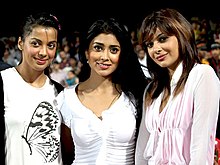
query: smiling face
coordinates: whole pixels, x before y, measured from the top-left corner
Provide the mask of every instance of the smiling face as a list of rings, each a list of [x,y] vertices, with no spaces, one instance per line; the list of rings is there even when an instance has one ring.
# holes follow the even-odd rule
[[[55,56],[57,47],[57,30],[53,28],[47,28],[42,26],[38,26],[33,29],[33,31],[25,38],[24,42],[20,37],[18,41],[18,46],[21,51],[22,51],[22,63],[20,64],[31,70],[40,71],[44,71],[44,69],[50,65]]]
[[[118,41],[114,35],[110,34],[100,34],[94,38],[91,42],[89,46],[89,50],[86,53],[86,57],[91,68],[91,74],[96,74],[103,77],[109,77],[115,71],[117,67],[119,62],[119,58],[121,51],[120,45]]]
[[[159,29],[157,29],[152,40],[152,41],[145,43],[147,47],[147,50],[149,55],[153,60],[156,63],[160,66],[162,67],[166,67],[170,70],[172,70],[174,71],[180,62],[179,52],[178,43],[176,36],[167,36],[167,35],[162,33]]]

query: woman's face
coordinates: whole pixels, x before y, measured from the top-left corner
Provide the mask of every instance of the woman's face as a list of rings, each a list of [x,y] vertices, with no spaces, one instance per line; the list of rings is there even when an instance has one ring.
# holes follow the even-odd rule
[[[116,69],[118,65],[119,61],[119,57],[121,52],[121,48],[119,43],[115,36],[111,34],[100,34],[94,38],[91,42],[89,46],[89,50],[87,51],[86,52],[86,57],[91,68],[91,74],[97,74],[103,77],[109,77]]]
[[[22,52],[22,64],[20,65],[25,65],[25,66],[37,71],[43,71],[46,67],[50,65],[55,56],[57,47],[57,30],[53,28],[47,28],[42,26],[38,26],[33,29],[33,30],[25,39],[23,42],[20,37],[18,41],[18,46]]]
[[[167,36],[167,35],[162,33],[158,28],[156,32],[154,35],[153,40],[147,43],[147,50],[149,55],[153,60],[156,63],[160,66],[162,67],[166,67],[170,70],[175,71],[176,68],[180,62],[179,53],[178,41],[176,37],[177,36]]]

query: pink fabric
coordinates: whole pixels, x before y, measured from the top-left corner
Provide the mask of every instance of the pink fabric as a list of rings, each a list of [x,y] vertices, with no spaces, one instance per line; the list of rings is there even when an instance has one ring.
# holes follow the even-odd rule
[[[163,97],[163,93],[153,102],[151,106],[144,110],[136,150],[136,165],[162,165],[166,164],[173,165],[212,165],[214,160],[215,136],[219,108],[220,90],[220,83],[212,68],[208,65],[202,64],[197,64],[193,69],[190,74],[184,89],[182,93],[175,97],[171,94],[167,104],[160,114],[159,109]],[[182,65],[180,65],[175,72],[171,81],[171,92],[172,94],[182,72]]]

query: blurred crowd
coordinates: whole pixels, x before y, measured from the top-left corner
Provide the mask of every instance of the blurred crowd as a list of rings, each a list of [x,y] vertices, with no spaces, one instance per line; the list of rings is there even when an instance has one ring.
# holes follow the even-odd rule
[[[215,71],[219,78],[220,78],[220,21],[216,21],[205,19],[201,19],[201,20],[197,17],[192,17],[191,20],[192,25],[194,29],[195,38],[197,43],[197,46],[200,58],[202,63],[211,65]]]
[[[80,32],[77,31],[72,33],[67,36],[62,37],[58,44],[57,54],[55,59],[53,63],[50,67],[51,71],[51,76],[52,78],[66,87],[76,84],[79,80],[78,75],[80,72],[82,64],[79,59],[79,54],[78,54],[80,43],[81,36]],[[211,65],[220,79],[220,20],[215,20],[207,19],[196,17],[192,17],[190,20],[193,27],[198,50],[200,59],[202,63],[206,64]],[[21,54],[17,47],[17,36],[12,36],[10,37],[1,37],[0,40],[5,44],[5,48],[4,52],[1,56],[2,61],[11,65],[14,66],[18,65],[21,58]],[[131,29],[127,29],[130,30],[131,40],[134,46],[135,51],[137,54],[142,67],[146,76],[150,78],[150,76],[147,71],[146,54],[144,50],[138,41],[139,39],[138,27],[135,29]]]

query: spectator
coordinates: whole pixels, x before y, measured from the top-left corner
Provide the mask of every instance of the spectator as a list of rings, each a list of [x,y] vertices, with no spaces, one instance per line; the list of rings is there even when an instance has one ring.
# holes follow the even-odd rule
[[[72,86],[79,83],[79,79],[76,74],[74,70],[70,70],[69,72],[68,70],[67,77],[65,80],[65,86],[68,87]]]
[[[208,59],[208,61],[211,67],[212,67],[219,78],[220,80],[220,43],[216,43],[218,42],[214,43],[211,45],[211,58]]]
[[[5,43],[4,42],[0,40],[0,71],[8,68],[13,67],[11,65],[3,61],[4,54],[6,50],[5,45]]]

